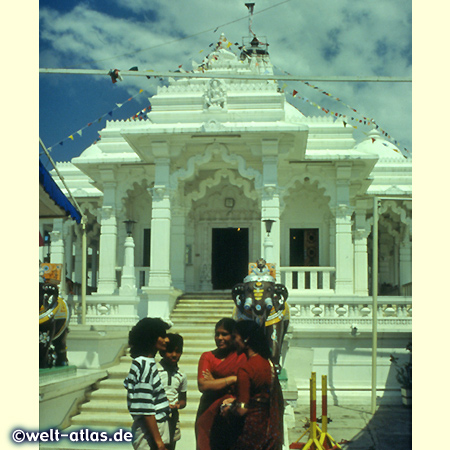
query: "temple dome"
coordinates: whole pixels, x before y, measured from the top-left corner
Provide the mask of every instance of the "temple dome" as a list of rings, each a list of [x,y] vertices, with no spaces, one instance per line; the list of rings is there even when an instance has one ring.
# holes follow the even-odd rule
[[[285,101],[285,121],[288,122],[292,123],[299,122],[303,122],[305,121],[305,117],[303,113],[287,101]]]
[[[355,146],[355,150],[361,151],[370,154],[374,154],[379,156],[379,161],[388,162],[390,161],[395,162],[403,162],[407,160],[407,159],[395,145],[389,141],[385,140],[377,129],[373,129],[367,134],[367,138]]]

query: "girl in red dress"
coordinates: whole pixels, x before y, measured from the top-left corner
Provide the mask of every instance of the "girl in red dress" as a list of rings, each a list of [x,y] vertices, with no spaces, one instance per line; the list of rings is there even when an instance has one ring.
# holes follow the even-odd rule
[[[237,377],[237,369],[247,360],[244,354],[237,355],[233,339],[233,334],[236,323],[232,318],[223,318],[215,325],[215,337],[216,349],[208,352],[203,353],[199,361],[198,370],[198,387],[202,395],[198,409],[195,428],[197,443],[197,450],[210,450],[210,432],[216,417],[220,414],[220,407],[224,399],[232,397]]]
[[[222,414],[229,419],[230,431],[227,436],[234,434],[233,441],[225,447],[231,450],[281,450],[283,442],[283,419],[284,403],[281,388],[273,365],[270,360],[271,352],[266,340],[262,328],[252,321],[243,321],[237,323],[234,335],[237,351],[246,355],[248,361],[237,371],[236,398],[223,400]],[[218,448],[223,444],[219,443]]]

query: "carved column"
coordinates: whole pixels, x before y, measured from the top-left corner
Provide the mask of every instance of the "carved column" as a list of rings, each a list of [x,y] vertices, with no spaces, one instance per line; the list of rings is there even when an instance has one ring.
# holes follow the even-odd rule
[[[63,229],[63,233],[65,245],[65,254],[64,258],[65,264],[65,273],[68,278],[72,281],[73,275],[73,227],[74,221],[65,221]]]
[[[135,246],[134,241],[132,236],[128,236],[125,238],[124,249],[124,261],[122,269],[121,284],[119,291],[120,295],[134,295],[137,293],[136,284],[135,274],[134,253]]]
[[[408,229],[406,229],[402,240],[400,244],[399,258],[400,274],[399,273],[400,281],[400,288],[404,285],[412,281],[412,243],[410,237],[410,233]]]
[[[352,231],[352,209],[349,205],[350,200],[349,196],[350,186],[351,166],[341,166],[337,168],[336,195],[336,290],[336,294],[342,295],[353,294],[353,254]]]
[[[97,242],[96,242],[91,245],[92,252],[91,259],[91,285],[94,289],[97,285],[97,280],[98,260],[98,247]]]
[[[81,290],[82,270],[82,231],[80,227],[74,227],[75,234],[74,251],[74,270],[73,282],[78,284],[78,289],[76,286],[74,290],[75,294],[81,294]]]
[[[150,261],[149,287],[158,288],[170,288],[172,284],[170,268],[170,248],[171,226],[171,203],[170,180],[170,160],[168,157],[168,144],[165,142],[153,142],[153,151],[155,155],[155,186],[148,190],[152,196],[151,242]]]
[[[185,215],[185,209],[181,207],[177,207],[173,209],[172,228],[171,251],[171,265],[172,279],[174,287],[178,289],[185,290],[185,269],[186,251],[185,224],[186,220]]]
[[[117,288],[116,273],[117,226],[115,200],[116,188],[116,182],[109,180],[104,182],[104,194],[103,205],[100,212],[101,218],[101,226],[99,248],[99,274],[97,294],[106,295],[113,294]]]
[[[367,296],[368,294],[368,262],[367,239],[370,232],[370,227],[366,218],[366,208],[365,201],[358,201],[357,204],[355,218],[354,243],[354,289],[356,295]]]
[[[266,257],[265,250],[270,250],[269,254],[271,254],[272,260],[267,263],[274,263],[277,269],[277,277],[279,277],[280,257],[280,200],[278,190],[278,139],[262,139],[262,159],[263,165],[262,184],[261,217],[261,256]],[[272,229],[269,237],[270,241],[265,243],[267,236],[264,220],[269,219],[276,221],[272,224]]]

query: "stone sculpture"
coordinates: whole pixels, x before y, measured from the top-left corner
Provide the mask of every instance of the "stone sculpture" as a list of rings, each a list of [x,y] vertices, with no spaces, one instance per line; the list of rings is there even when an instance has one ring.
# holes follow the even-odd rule
[[[64,366],[68,365],[66,350],[66,338],[68,331],[67,327],[69,320],[69,309],[65,300],[58,296],[59,291],[57,286],[53,284],[40,281],[39,286],[39,369],[57,366]]]
[[[267,264],[265,260],[261,258],[255,263],[249,263],[249,274],[244,278],[243,283],[236,284],[232,289],[232,297],[236,305],[233,314],[234,320],[253,320],[264,328],[265,334],[272,351],[272,360],[279,374],[281,368],[280,361],[282,345],[289,323],[289,307],[287,303],[288,291],[286,287],[282,284],[276,283],[276,276],[275,269],[273,264]]]

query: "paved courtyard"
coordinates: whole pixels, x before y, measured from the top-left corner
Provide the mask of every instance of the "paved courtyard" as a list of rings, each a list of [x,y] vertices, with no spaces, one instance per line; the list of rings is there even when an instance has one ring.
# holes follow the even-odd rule
[[[361,406],[328,406],[328,416],[331,421],[328,426],[328,432],[336,442],[340,444],[343,450],[412,450],[412,410],[401,405],[397,406],[379,406],[374,416],[370,412],[370,407]],[[295,427],[289,430],[289,444],[296,442],[305,430],[305,425],[309,417],[309,405],[295,408]],[[299,441],[306,443],[307,435]],[[317,416],[321,419],[321,411],[319,410]]]

